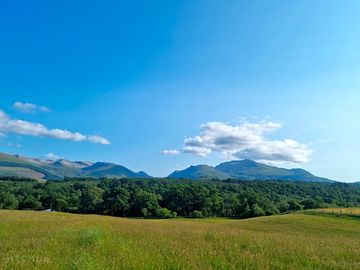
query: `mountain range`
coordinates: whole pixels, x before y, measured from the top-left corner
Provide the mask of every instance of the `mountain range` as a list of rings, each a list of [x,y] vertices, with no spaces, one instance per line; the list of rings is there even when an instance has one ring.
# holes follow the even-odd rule
[[[103,162],[71,161],[63,159],[53,160],[47,159],[31,158],[23,156],[0,153],[0,176],[14,176],[50,180],[61,180],[65,177],[85,177],[100,178],[104,177],[115,178],[152,178],[145,171],[135,172],[123,166],[116,164]],[[204,165],[191,166],[184,170],[175,171],[167,177],[170,178],[199,179],[218,179],[222,180],[227,179],[256,180],[280,180],[297,181],[320,182],[333,182],[329,179],[315,176],[309,172],[302,169],[290,169],[280,168],[260,163],[247,159],[227,162],[222,163],[215,167]]]
[[[252,160],[247,159],[243,160],[239,160],[222,163],[215,167],[213,167],[206,165],[191,166],[184,170],[174,172],[167,177],[172,178],[202,179],[216,178],[221,180],[226,179],[257,180],[281,180],[296,181],[319,182],[333,182],[333,180],[315,176],[306,170],[300,169],[290,169],[280,168],[256,162]]]
[[[46,159],[30,158],[18,155],[12,155],[0,153],[0,176],[11,176],[26,177],[38,179],[55,180],[61,180],[65,177],[90,177],[99,178],[103,177],[126,178],[152,178],[144,172],[135,172],[123,166],[112,163],[98,162],[94,163],[81,161],[70,161],[63,159],[54,160]]]

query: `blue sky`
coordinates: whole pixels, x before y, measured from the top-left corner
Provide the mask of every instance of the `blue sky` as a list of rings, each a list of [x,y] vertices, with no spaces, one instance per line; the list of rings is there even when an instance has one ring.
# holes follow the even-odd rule
[[[50,153],[72,160],[110,161],[124,165],[134,170],[144,170],[154,176],[163,176],[192,164],[217,164],[228,159],[250,156],[256,159],[288,167],[302,167],[318,175],[345,181],[360,180],[357,168],[360,161],[359,148],[360,116],[360,36],[359,1],[135,1],[14,1],[1,2],[0,15],[0,110],[6,114],[0,127],[0,151],[42,157]],[[34,126],[30,126],[31,131],[23,131],[28,124],[40,123],[47,129],[35,135]],[[71,132],[70,138],[64,139],[64,133],[58,134],[50,129],[67,130]],[[163,150],[178,150],[177,155],[163,155]],[[268,130],[263,129],[271,122],[277,127]],[[93,140],[93,134],[106,141]],[[29,107],[26,103],[49,108]],[[75,136],[76,131],[85,137]]]

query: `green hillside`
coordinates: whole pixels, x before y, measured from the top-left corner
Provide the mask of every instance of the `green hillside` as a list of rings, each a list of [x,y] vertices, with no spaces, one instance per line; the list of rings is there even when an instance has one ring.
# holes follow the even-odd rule
[[[184,170],[180,171],[176,171],[169,175],[168,178],[174,178],[201,179],[209,179],[213,178],[220,179],[226,179],[231,177],[227,174],[223,172],[217,170],[207,165],[199,165],[197,166],[191,166],[188,168]]]
[[[47,179],[58,180],[62,179],[63,178],[59,175],[44,168],[40,165],[33,163],[29,162],[18,157],[2,153],[0,153],[0,168],[2,167],[13,168],[13,170],[7,170],[8,175],[10,176],[18,174],[18,167],[22,173],[24,168],[28,170],[30,174],[26,175],[28,174],[23,175],[23,176],[32,178],[31,177],[35,174],[39,174],[39,173],[43,175],[43,177]],[[3,175],[5,175],[4,170],[3,171]]]
[[[38,159],[23,157],[16,155],[11,155],[3,153],[0,153],[0,176],[12,176],[25,177],[37,179],[56,180],[61,180],[65,177],[88,177],[99,178],[104,177],[125,178],[123,177],[132,178],[149,178],[151,177],[144,172],[136,173],[123,166],[111,163],[98,162],[94,164],[90,162],[70,161],[64,159],[54,160],[56,161]]]
[[[126,178],[149,178],[150,176],[143,172],[137,173],[134,172],[127,168],[123,166],[111,163],[98,162],[90,166],[83,168],[80,173],[79,176],[87,176],[99,178],[105,177]]]
[[[187,169],[174,172],[167,177],[172,178],[204,179],[216,178],[217,179],[230,179],[228,178],[246,180],[277,180],[294,181],[317,182],[334,182],[331,180],[315,176],[306,170],[300,169],[290,169],[280,168],[245,159],[246,160],[236,160],[222,163],[215,167],[213,167],[206,165],[191,166]]]
[[[331,182],[331,180],[325,178],[317,177],[313,175],[305,170],[301,169],[290,169],[280,168],[264,164],[250,160],[246,159],[244,160],[239,160],[227,162],[221,164],[215,167],[219,171],[229,174],[232,178],[248,180],[271,180],[275,179],[280,180],[306,181],[317,182]]]
[[[295,269],[360,269],[360,228],[358,219],[296,214],[256,218],[244,220],[216,219],[182,219],[160,220],[128,219],[89,215],[75,215],[59,213],[16,211],[0,211],[0,269],[129,269]]]

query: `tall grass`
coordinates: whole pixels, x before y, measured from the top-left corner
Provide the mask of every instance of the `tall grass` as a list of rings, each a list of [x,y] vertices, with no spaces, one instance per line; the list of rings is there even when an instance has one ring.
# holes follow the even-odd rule
[[[360,220],[333,218],[334,217],[297,214],[256,218],[245,220],[210,219],[191,220],[187,219],[157,220],[127,219],[87,215],[75,215],[60,213],[28,212],[21,211],[0,211],[0,269],[360,269]]]
[[[323,208],[319,209],[312,209],[306,210],[303,212],[307,214],[311,214],[322,215],[320,214],[327,215],[344,216],[360,218],[360,208]]]

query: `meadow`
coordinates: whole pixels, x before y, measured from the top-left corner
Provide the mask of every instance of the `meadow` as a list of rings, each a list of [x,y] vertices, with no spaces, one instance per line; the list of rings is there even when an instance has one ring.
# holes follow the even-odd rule
[[[295,214],[279,215],[241,220],[214,218],[216,219],[169,219],[165,220],[131,219],[91,215],[81,215],[27,211],[11,211],[1,210],[0,215],[0,269],[360,269],[360,220],[347,217]]]
[[[306,211],[308,212],[312,212],[316,214],[331,214],[341,216],[343,215],[348,216],[359,217],[360,219],[360,208],[322,208],[320,209],[316,209],[312,210],[310,209]]]

